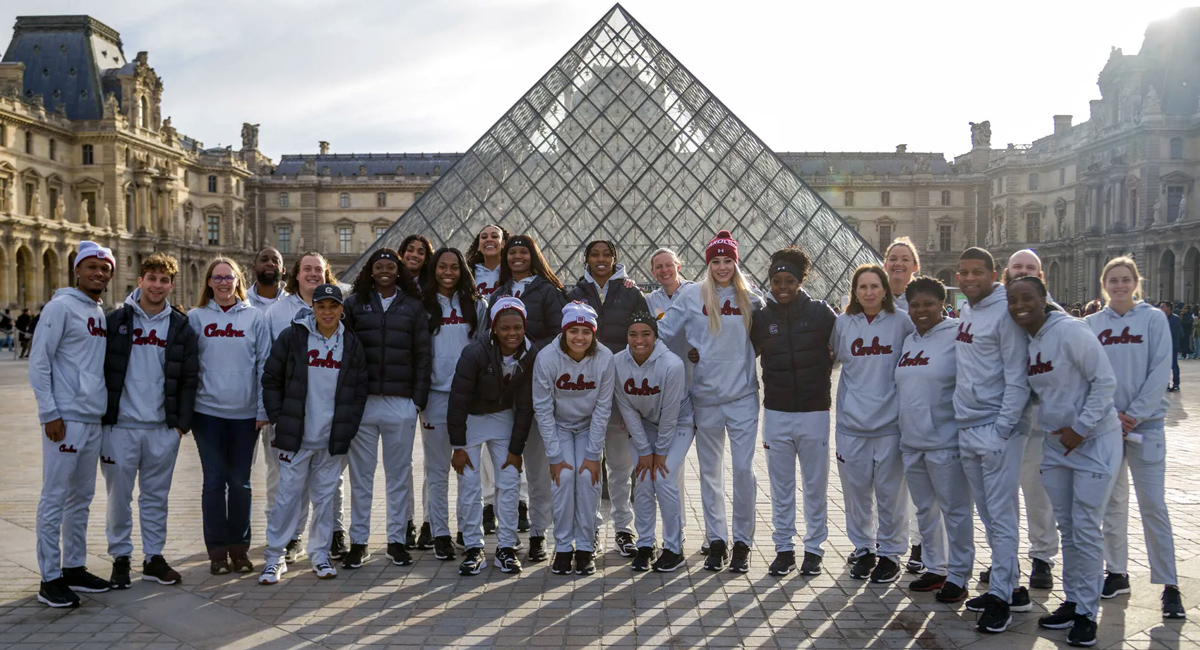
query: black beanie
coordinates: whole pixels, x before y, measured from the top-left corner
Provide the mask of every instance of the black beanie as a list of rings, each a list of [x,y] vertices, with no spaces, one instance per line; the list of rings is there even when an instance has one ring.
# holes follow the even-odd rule
[[[635,324],[645,324],[651,328],[656,338],[659,336],[657,317],[648,312],[640,311],[632,314],[628,323],[627,329]]]

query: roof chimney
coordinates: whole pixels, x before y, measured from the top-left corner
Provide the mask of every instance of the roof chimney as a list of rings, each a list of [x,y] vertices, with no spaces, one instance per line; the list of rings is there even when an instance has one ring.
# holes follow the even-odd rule
[[[896,153],[900,153],[902,154],[907,152],[907,145],[905,144],[898,144],[896,147]]]
[[[319,151],[321,155],[325,155],[329,154],[329,142],[325,141],[319,141]]]
[[[1054,127],[1053,135],[1062,135],[1066,133],[1071,129],[1073,116],[1069,115],[1053,115]]]

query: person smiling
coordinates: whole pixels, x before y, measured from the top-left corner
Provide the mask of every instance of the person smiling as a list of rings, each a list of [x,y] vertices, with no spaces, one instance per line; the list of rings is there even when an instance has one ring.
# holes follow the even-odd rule
[[[1166,394],[1171,372],[1172,341],[1167,321],[1160,310],[1142,300],[1140,275],[1133,258],[1121,256],[1108,261],[1101,274],[1101,292],[1107,302],[1103,309],[1085,319],[1105,351],[1117,378],[1114,399],[1124,438],[1122,459],[1104,518],[1104,555],[1108,569],[1101,598],[1111,598],[1131,591],[1128,576],[1128,523],[1129,475],[1132,471],[1151,570],[1151,583],[1165,585],[1161,598],[1163,618],[1184,618],[1186,614],[1178,587],[1174,541],[1165,492],[1166,446],[1164,421],[1169,404]]]
[[[508,231],[497,225],[491,224],[484,227],[478,234],[468,250],[466,257],[466,269],[471,269],[476,288],[476,292],[486,300],[495,292],[499,285],[500,268],[502,264],[502,250],[509,236]]]
[[[431,270],[431,261],[434,253],[431,241],[425,236],[417,234],[410,234],[402,241],[397,251],[403,262],[403,266],[411,283],[419,290],[428,281]]]
[[[266,311],[274,302],[288,295],[280,285],[283,278],[284,263],[281,255],[278,250],[272,247],[266,247],[258,252],[251,267],[251,272],[256,280],[247,291],[247,296],[253,307]]]
[[[1047,293],[1043,282],[1033,275],[1012,280],[1007,287],[1008,314],[1029,335],[1027,369],[1029,387],[1039,395],[1038,424],[1047,431],[1041,474],[1052,503],[1060,531],[1063,559],[1063,603],[1056,611],[1039,619],[1039,627],[1050,629],[1069,629],[1068,644],[1076,646],[1095,646],[1103,577],[1102,521],[1121,458],[1121,424],[1112,398],[1117,381],[1104,349],[1087,324],[1060,311],[1046,309]]]

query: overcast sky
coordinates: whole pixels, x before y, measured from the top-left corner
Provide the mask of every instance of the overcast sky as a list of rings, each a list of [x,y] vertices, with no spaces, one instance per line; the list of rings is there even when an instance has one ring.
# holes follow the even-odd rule
[[[1012,0],[1000,3],[946,2],[803,2],[772,0],[628,0],[624,7],[772,148],[778,151],[889,151],[902,142],[912,151],[944,152],[949,158],[970,148],[968,121],[991,120],[994,146],[1028,142],[1052,132],[1052,114],[1074,114],[1076,123],[1087,119],[1089,100],[1100,97],[1095,81],[1113,45],[1136,54],[1148,22],[1169,16],[1187,3],[1168,0],[1111,1]],[[318,140],[330,140],[334,153],[465,151],[612,6],[610,0],[326,0],[254,1],[5,0],[0,6],[0,25],[11,26],[18,14],[89,14],[120,32],[127,59],[144,49],[165,86],[163,113],[173,117],[173,126],[210,146],[239,144],[241,122],[261,123],[260,148],[268,155],[315,152]]]

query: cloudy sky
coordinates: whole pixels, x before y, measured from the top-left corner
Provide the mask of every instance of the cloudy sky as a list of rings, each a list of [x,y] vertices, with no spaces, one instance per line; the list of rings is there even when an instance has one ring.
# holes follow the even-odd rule
[[[1029,142],[1052,131],[1052,114],[1073,114],[1077,123],[1087,118],[1089,100],[1100,97],[1095,83],[1113,45],[1137,53],[1147,22],[1169,16],[1187,3],[1170,0],[1009,1],[982,5],[970,2],[781,2],[777,0],[629,0],[623,5],[772,148],[781,151],[889,151],[902,142],[912,151],[946,152],[948,158],[969,149],[969,121],[992,120],[993,146]],[[120,32],[128,59],[143,49],[165,86],[164,112],[178,129],[210,146],[239,143],[241,122],[261,123],[260,148],[269,155],[315,152],[318,140],[330,140],[334,152],[464,151],[612,6],[610,0],[315,0],[259,1],[5,0],[0,6],[0,25],[12,25],[17,14],[89,14]]]

